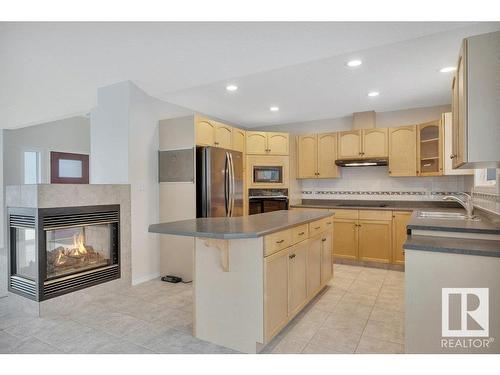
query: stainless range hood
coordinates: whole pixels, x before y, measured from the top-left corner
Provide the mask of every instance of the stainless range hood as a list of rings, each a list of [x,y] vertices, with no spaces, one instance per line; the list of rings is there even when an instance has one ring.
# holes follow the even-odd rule
[[[341,159],[337,159],[335,162],[336,165],[342,167],[352,167],[375,166],[387,166],[388,162],[387,158],[382,158],[377,158]],[[353,118],[352,129],[354,130],[371,129],[376,127],[376,116],[375,111],[369,111],[365,112],[361,112],[353,113]]]
[[[389,165],[387,159],[382,159],[378,158],[376,159],[361,159],[337,160],[336,159],[335,164],[342,167],[352,167],[373,166],[385,166]]]

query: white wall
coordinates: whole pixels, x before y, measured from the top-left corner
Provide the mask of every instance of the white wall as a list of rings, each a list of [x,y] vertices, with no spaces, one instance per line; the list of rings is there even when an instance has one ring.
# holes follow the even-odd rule
[[[160,248],[158,235],[148,233],[148,225],[159,222],[158,152],[159,147],[158,122],[161,117],[170,116],[174,117],[185,113],[184,109],[160,101],[146,94],[131,82],[127,81],[98,89],[98,105],[91,113],[91,183],[126,183],[131,185],[131,214],[132,284],[137,284],[160,276]]]
[[[160,222],[166,222],[196,218],[196,182],[187,182],[171,183],[163,182],[159,184],[160,214]],[[192,280],[194,244],[194,238],[177,236],[163,235],[160,238],[160,251],[161,273],[165,275],[169,274],[179,276],[186,280]],[[160,121],[159,130],[159,145],[161,151],[192,148],[195,146],[194,122],[193,116]]]
[[[90,154],[90,122],[88,118],[81,116],[56,121],[23,128],[12,130],[4,130],[4,176],[6,185],[16,184],[24,184],[23,167],[23,151],[28,150],[41,151],[41,158],[42,172],[41,170],[42,183],[50,183],[50,152],[53,151],[79,153],[86,154]]]
[[[6,247],[4,241],[5,241],[4,236],[5,215],[4,202],[4,185],[3,162],[3,140],[4,130],[0,128],[0,297],[7,295],[7,275],[8,271],[7,264]]]

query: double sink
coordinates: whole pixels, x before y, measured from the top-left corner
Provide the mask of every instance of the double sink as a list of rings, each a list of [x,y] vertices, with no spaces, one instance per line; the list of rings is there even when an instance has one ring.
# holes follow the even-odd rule
[[[428,211],[418,211],[417,216],[421,218],[436,219],[444,219],[457,220],[476,221],[480,221],[481,219],[477,217],[468,217],[464,214],[459,212],[448,212]]]

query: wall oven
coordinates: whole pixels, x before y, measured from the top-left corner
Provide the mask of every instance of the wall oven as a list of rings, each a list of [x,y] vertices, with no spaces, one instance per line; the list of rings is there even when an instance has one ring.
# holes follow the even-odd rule
[[[288,210],[288,189],[249,189],[249,215],[257,214],[281,210]]]

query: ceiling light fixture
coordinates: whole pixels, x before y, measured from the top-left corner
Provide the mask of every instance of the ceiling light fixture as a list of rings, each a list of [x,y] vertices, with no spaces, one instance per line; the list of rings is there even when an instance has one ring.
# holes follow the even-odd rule
[[[375,97],[380,95],[380,93],[376,91],[371,91],[373,92],[369,92],[368,95],[370,97]]]
[[[352,60],[350,61],[349,61],[345,64],[349,67],[357,67],[361,65],[362,63],[362,61],[360,60]]]
[[[277,112],[279,111],[279,107],[275,106],[272,106],[268,109],[272,112]]]
[[[233,92],[238,90],[238,86],[237,86],[233,84],[229,84],[231,85],[227,85],[226,88],[227,91]]]
[[[444,67],[439,70],[439,72],[443,73],[447,73],[452,72],[456,70],[456,67],[452,66],[447,66],[449,67]]]

